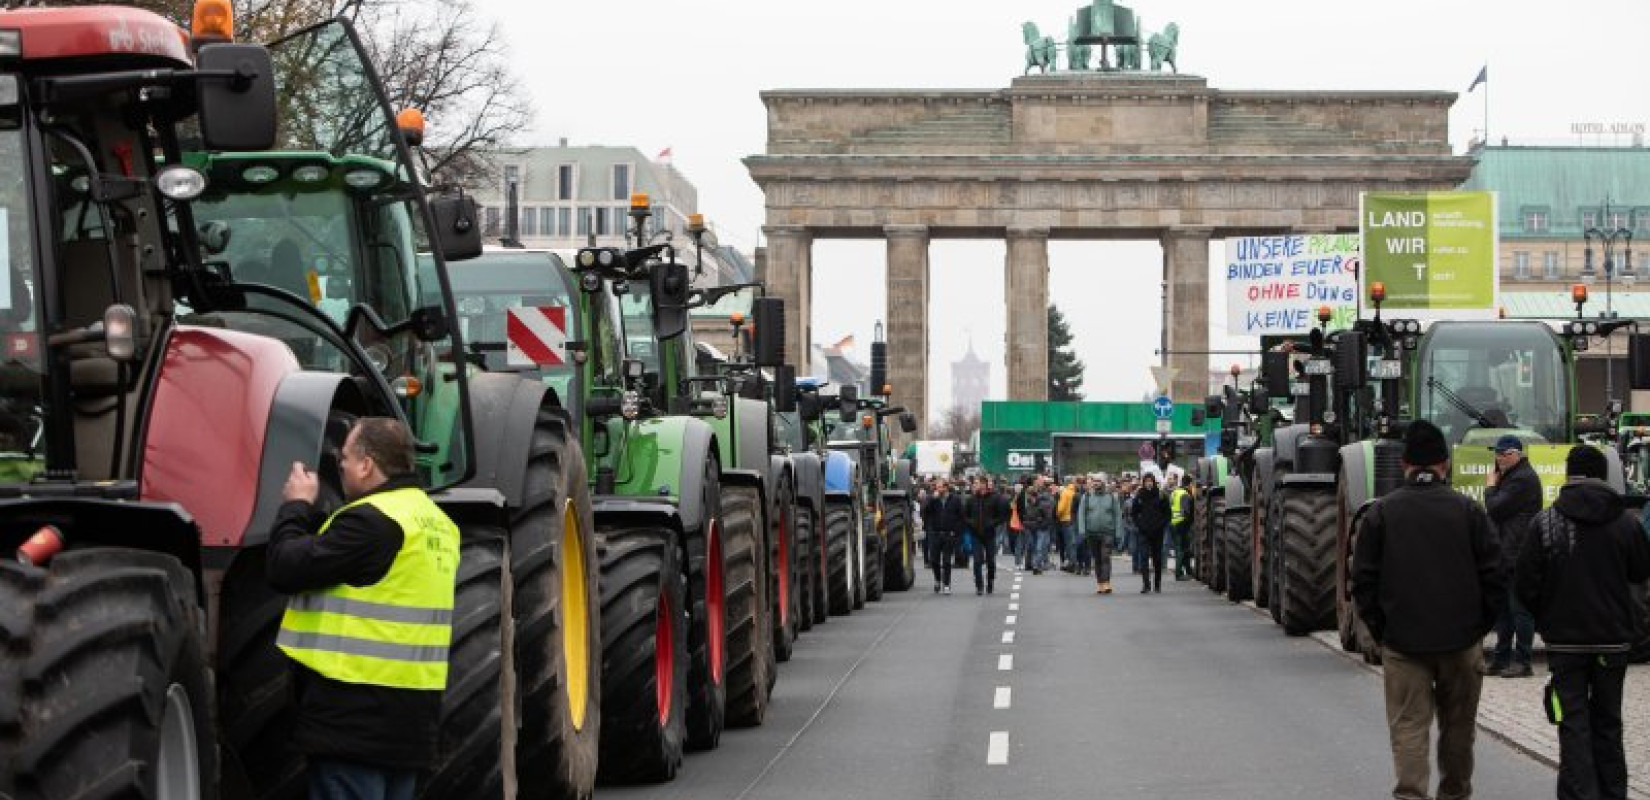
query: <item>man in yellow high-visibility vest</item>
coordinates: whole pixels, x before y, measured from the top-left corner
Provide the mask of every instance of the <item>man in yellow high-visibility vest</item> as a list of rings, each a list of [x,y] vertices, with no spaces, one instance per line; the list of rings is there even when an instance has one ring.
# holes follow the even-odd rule
[[[358,798],[412,800],[418,775],[437,759],[440,705],[447,678],[447,658],[460,546],[457,526],[426,496],[415,475],[412,437],[400,420],[374,417],[360,419],[347,436],[338,458],[346,504],[328,517],[315,503],[320,489],[316,475],[297,462],[289,472],[267,553],[267,580],[274,590],[291,595],[276,642],[293,662],[299,705],[291,744],[308,757],[311,800]]]
[[[1174,487],[1170,495],[1170,528],[1176,556],[1175,581],[1189,580],[1193,574],[1191,539],[1191,528],[1193,517],[1193,495],[1190,489],[1190,476],[1183,474],[1179,476],[1178,482],[1173,476],[1169,480],[1169,485]]]

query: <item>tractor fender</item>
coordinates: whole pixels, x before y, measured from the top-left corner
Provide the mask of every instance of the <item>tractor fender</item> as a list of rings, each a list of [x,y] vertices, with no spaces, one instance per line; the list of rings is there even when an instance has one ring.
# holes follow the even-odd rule
[[[237,548],[253,521],[263,481],[261,461],[271,443],[291,434],[271,429],[271,411],[284,380],[301,370],[291,350],[279,340],[232,330],[181,326],[171,330],[162,346],[158,374],[150,391],[147,417],[143,421],[140,499],[147,502],[178,503],[200,527],[202,546]],[[310,450],[295,459],[314,465],[320,442],[317,425]],[[281,482],[291,467],[290,460],[279,469]]]
[[[1236,476],[1227,476],[1222,491],[1225,502],[1225,509],[1229,512],[1241,509],[1247,510],[1249,506],[1249,499],[1246,493],[1246,488],[1242,480]]]
[[[790,455],[795,483],[794,490],[797,501],[813,509],[817,513],[823,513],[824,488],[823,477],[823,464],[818,453],[808,451]]]
[[[498,489],[509,508],[520,508],[524,496],[524,468],[528,461],[533,429],[547,393],[545,385],[538,381],[524,379],[515,374],[478,372],[469,377],[470,405],[474,431],[474,476],[463,485],[468,488]]]
[[[1336,485],[1337,477],[1335,473],[1285,473],[1277,485],[1281,488],[1316,490],[1333,490]]]
[[[903,493],[908,493],[913,482],[914,464],[912,460],[901,458],[895,462],[891,490]]]
[[[1254,458],[1254,485],[1250,494],[1250,502],[1254,502],[1254,495],[1263,494],[1269,489],[1276,464],[1276,453],[1270,448],[1260,448],[1255,451]]]
[[[644,418],[632,424],[626,438],[625,463],[618,468],[617,496],[652,503],[664,502],[675,506],[674,523],[682,532],[699,530],[706,514],[703,502],[704,465],[717,451],[718,445],[714,430],[702,419],[688,416]],[[602,518],[602,503],[596,503],[598,519]],[[729,471],[724,463],[722,473],[724,484]]]
[[[493,528],[504,529],[508,527],[509,515],[503,494],[495,489],[484,489],[455,487],[438,492],[429,493],[431,500],[467,534],[474,528],[481,526],[486,530]]]
[[[11,553],[44,525],[55,525],[62,531],[67,551],[100,547],[133,548],[168,554],[178,559],[196,578],[197,599],[205,604],[204,588],[201,584],[203,560],[209,558],[215,563],[204,566],[222,566],[234,552],[226,548],[203,551],[200,544],[202,534],[193,517],[180,504],[83,497],[63,496],[59,497],[20,497],[0,500],[0,552]]]
[[[1274,444],[1273,448],[1275,464],[1283,466],[1293,465],[1299,440],[1309,432],[1309,426],[1304,424],[1293,424],[1279,429],[1274,433]]]
[[[857,480],[857,463],[847,454],[838,450],[830,450],[824,456],[824,490],[827,496],[851,495],[854,491]]]
[[[733,462],[730,466],[744,470],[760,471],[764,475],[764,497],[775,494],[775,487],[771,480],[776,474],[769,463],[770,452],[768,408],[765,402],[735,396],[731,401],[735,407],[729,418],[735,427],[734,434],[735,449]]]
[[[1341,489],[1345,497],[1345,507],[1350,508],[1358,508],[1372,496],[1373,442],[1361,441],[1343,446],[1340,450],[1340,462],[1342,466]]]
[[[295,372],[287,375],[278,387],[270,411],[267,437],[261,458],[259,484],[253,514],[241,538],[240,546],[267,544],[277,512],[284,501],[283,488],[293,462],[300,462],[316,470],[324,458],[334,458],[326,453],[330,412],[337,410],[359,415],[369,413],[356,383],[339,373]],[[342,446],[343,429],[329,432],[336,440],[330,446]]]

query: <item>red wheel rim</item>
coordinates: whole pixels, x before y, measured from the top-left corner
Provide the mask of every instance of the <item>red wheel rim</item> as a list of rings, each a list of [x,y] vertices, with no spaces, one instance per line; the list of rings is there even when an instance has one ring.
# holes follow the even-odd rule
[[[674,612],[667,594],[661,593],[656,620],[655,658],[656,672],[656,701],[661,725],[668,725],[672,715],[672,703],[674,695]]]
[[[710,658],[711,679],[714,685],[722,685],[725,654],[725,596],[722,547],[718,520],[712,519],[707,526],[707,561],[706,606],[708,617],[707,633]]]
[[[781,627],[787,627],[789,623],[791,573],[792,564],[789,549],[790,529],[788,511],[782,511],[779,520],[778,543],[779,575],[778,585],[779,593],[780,623]]]

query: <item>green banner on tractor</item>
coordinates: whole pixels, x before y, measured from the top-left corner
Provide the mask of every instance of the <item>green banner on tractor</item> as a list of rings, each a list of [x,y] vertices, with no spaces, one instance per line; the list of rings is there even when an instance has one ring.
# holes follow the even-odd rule
[[[1451,484],[1456,490],[1483,503],[1487,475],[1494,469],[1494,455],[1489,447],[1480,445],[1459,445],[1453,448]],[[1525,455],[1536,472],[1543,490],[1543,507],[1552,504],[1565,482],[1566,457],[1572,446],[1567,444],[1527,444]]]
[[[1370,284],[1383,283],[1387,295],[1382,309],[1400,316],[1414,311],[1431,318],[1444,311],[1453,317],[1495,317],[1498,293],[1496,200],[1492,192],[1428,192],[1424,193],[1365,193],[1361,198],[1360,227],[1364,242],[1362,288],[1363,296],[1367,298]]]

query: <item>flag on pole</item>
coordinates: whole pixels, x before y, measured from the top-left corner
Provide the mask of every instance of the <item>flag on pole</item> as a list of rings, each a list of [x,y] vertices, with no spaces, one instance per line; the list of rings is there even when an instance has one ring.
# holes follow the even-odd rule
[[[660,151],[656,158],[656,161],[666,164],[672,163],[672,147],[667,147]]]
[[[1480,85],[1487,82],[1487,63],[1482,68],[1466,92],[1470,93]]]

